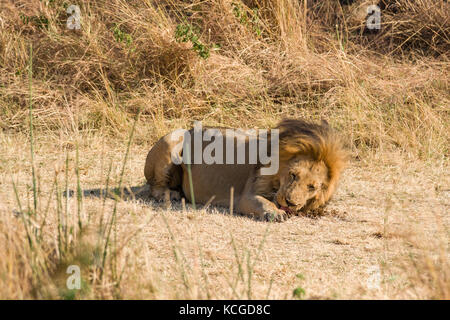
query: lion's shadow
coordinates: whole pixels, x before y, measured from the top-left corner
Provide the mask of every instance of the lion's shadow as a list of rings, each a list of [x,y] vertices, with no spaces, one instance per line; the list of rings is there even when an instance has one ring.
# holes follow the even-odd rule
[[[104,188],[95,188],[82,190],[82,197],[87,198],[109,199],[112,200],[119,199],[120,201],[137,202],[141,204],[152,208],[153,209],[160,209],[176,211],[188,210],[193,208],[192,204],[186,201],[183,207],[182,201],[171,201],[170,206],[166,203],[154,200],[149,196],[150,190],[148,183],[143,185],[128,187],[124,187],[121,191],[118,187],[108,189]],[[205,210],[209,213],[220,213],[229,215],[229,209],[224,207],[209,205],[201,205],[197,204],[196,208],[199,209]],[[69,190],[68,192],[64,192],[63,196],[73,197],[76,196],[76,190]],[[239,216],[241,215],[233,212],[233,216]]]
[[[117,199],[117,197],[122,200],[126,201],[135,200],[144,203],[149,203],[154,202],[149,196],[149,185],[140,185],[142,186],[126,187],[122,188],[122,190],[116,187],[114,188],[100,188],[86,189],[82,190],[82,195],[86,198]],[[67,194],[65,191],[64,196],[72,197],[76,196],[76,190],[69,190]]]
[[[91,198],[106,199],[133,202],[137,202],[154,210],[162,210],[179,211],[192,210],[194,206],[186,201],[184,205],[182,201],[171,201],[169,207],[167,203],[156,201],[149,196],[150,188],[148,184],[143,185],[128,187],[124,187],[121,191],[118,187],[106,189],[107,188],[101,188],[85,189],[81,191],[84,198]],[[208,213],[213,214],[221,214],[230,216],[229,208],[210,204],[203,205],[197,204],[196,209],[204,210]],[[77,195],[75,190],[69,190],[68,193],[64,191],[63,196],[73,197]],[[324,214],[315,215],[303,214],[302,216],[314,219],[321,218]],[[246,216],[234,211],[231,216],[238,217]],[[249,217],[247,218],[251,219],[253,218]]]

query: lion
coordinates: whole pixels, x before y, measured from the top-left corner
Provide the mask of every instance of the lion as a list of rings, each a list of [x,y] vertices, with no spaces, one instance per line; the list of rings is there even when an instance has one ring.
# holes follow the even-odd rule
[[[184,135],[175,137],[170,133],[161,138],[150,150],[146,159],[144,172],[147,182],[150,186],[150,196],[160,201],[167,200],[179,200],[184,197],[191,202],[228,207],[232,206],[235,212],[260,220],[281,222],[293,215],[317,209],[325,205],[335,191],[340,176],[347,161],[348,156],[338,135],[324,120],[319,124],[297,119],[284,119],[274,128],[278,130],[278,148],[273,148],[274,152],[269,152],[278,162],[278,171],[272,174],[261,174],[268,167],[267,163],[263,164],[261,160],[251,162],[252,155],[248,148],[252,143],[267,142],[270,148],[276,145],[272,134],[265,138],[255,134],[248,134],[242,131],[234,134],[230,138],[230,131],[225,128],[203,128],[199,131],[205,135],[209,131],[209,137],[211,142],[211,129],[220,136],[234,143],[245,145],[245,162],[241,160],[239,164],[227,164],[223,162],[207,163],[198,163],[189,159],[179,162],[182,156],[184,160],[192,155],[185,150],[195,151],[195,143],[190,142],[195,136],[195,129],[185,131]],[[224,144],[220,144],[216,151],[222,151],[230,160],[238,159],[236,148],[230,153]],[[202,141],[199,151],[205,151],[208,147],[206,142]]]

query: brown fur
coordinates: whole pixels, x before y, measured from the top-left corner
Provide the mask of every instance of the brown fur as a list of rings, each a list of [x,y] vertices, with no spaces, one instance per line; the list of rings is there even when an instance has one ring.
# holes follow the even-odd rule
[[[254,165],[248,164],[192,164],[191,168],[195,199],[199,203],[211,202],[217,205],[228,206],[230,202],[230,188],[234,188],[234,206],[237,212],[261,219],[283,221],[292,213],[314,209],[324,205],[330,198],[335,191],[339,178],[347,159],[347,155],[339,138],[325,120],[320,125],[301,120],[287,119],[280,122],[276,128],[279,129],[279,162],[280,166],[276,175],[261,175],[260,171],[263,165],[259,163]],[[159,200],[170,199],[179,199],[183,193],[191,201],[191,192],[188,181],[187,166],[183,164],[177,165],[172,163],[170,155],[172,150],[180,140],[173,142],[169,134],[159,140],[148,154],[145,167],[145,175],[151,187],[150,195]],[[244,139],[248,144],[249,137],[241,137],[237,139]],[[221,127],[221,131],[225,135],[225,131]]]

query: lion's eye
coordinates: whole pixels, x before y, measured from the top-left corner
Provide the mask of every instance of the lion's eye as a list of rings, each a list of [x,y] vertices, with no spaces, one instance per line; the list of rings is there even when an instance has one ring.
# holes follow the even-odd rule
[[[308,187],[308,190],[312,192],[312,191],[316,191],[314,190],[316,189],[314,185],[310,184],[306,187]]]
[[[290,173],[290,179],[293,181],[297,179],[297,178],[296,174],[292,173]]]

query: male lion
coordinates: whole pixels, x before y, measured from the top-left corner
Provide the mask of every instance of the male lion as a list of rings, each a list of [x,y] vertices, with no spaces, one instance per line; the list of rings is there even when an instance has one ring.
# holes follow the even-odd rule
[[[255,162],[248,161],[253,156],[248,152],[250,143],[261,142],[261,136],[239,133],[229,137],[228,128],[212,128],[224,138],[245,146],[245,163],[237,164],[225,164],[225,161],[208,164],[188,161],[179,161],[185,150],[195,151],[194,143],[189,142],[195,138],[195,129],[187,130],[184,135],[175,138],[172,133],[161,138],[147,154],[144,173],[150,188],[150,195],[158,200],[180,199],[183,194],[192,203],[188,168],[190,167],[195,202],[204,204],[208,202],[221,206],[230,206],[231,187],[235,188],[233,200],[235,211],[261,220],[276,221],[283,221],[292,214],[315,209],[325,204],[334,192],[341,172],[346,162],[347,155],[339,138],[326,121],[316,124],[301,120],[285,119],[278,124],[278,147],[272,155],[277,157],[279,168],[275,174],[263,175],[262,170],[268,167],[267,163],[263,164],[259,159]],[[223,153],[227,159],[236,160],[238,155],[235,147],[229,159],[230,152],[222,143]],[[203,141],[197,146],[204,152],[208,144]],[[272,134],[265,140],[271,148],[273,142]],[[208,127],[197,131],[207,135]],[[188,148],[181,149],[180,144],[185,144],[189,141]]]

